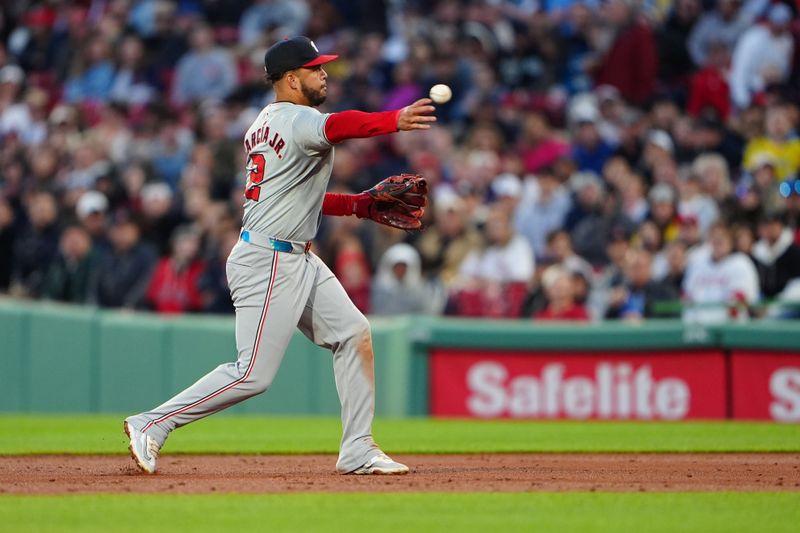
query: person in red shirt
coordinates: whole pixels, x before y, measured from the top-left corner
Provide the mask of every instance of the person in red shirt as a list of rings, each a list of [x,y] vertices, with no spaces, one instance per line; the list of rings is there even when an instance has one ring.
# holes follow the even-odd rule
[[[571,151],[571,146],[566,140],[561,138],[552,130],[547,118],[542,112],[531,112],[524,118],[520,145],[519,150],[525,172],[536,174],[545,168],[554,165],[558,159],[569,155]]]
[[[596,85],[610,85],[617,88],[625,99],[632,104],[643,105],[655,94],[658,69],[658,58],[654,34],[648,23],[641,17],[633,3],[623,0],[611,0],[605,4],[605,15],[615,33],[612,43],[598,64],[594,74]]]
[[[334,258],[334,272],[348,295],[358,309],[366,315],[369,311],[371,288],[371,274],[368,259],[360,242],[355,236],[345,236],[339,246]]]
[[[694,117],[698,117],[708,110],[713,110],[720,119],[724,120],[728,118],[731,108],[730,91],[727,79],[730,60],[730,52],[726,44],[721,41],[713,42],[709,47],[706,65],[691,76],[687,107],[687,111]]]
[[[205,269],[205,264],[197,257],[200,247],[200,236],[193,228],[178,228],[173,235],[171,245],[172,252],[170,256],[162,258],[157,265],[147,290],[147,299],[152,308],[158,312],[171,314],[198,311],[202,309],[203,303],[202,293],[198,287],[198,281]]]
[[[588,321],[590,317],[585,307],[576,302],[576,289],[572,274],[566,269],[559,265],[555,265],[548,268],[542,276],[542,282],[548,303],[544,309],[535,314],[534,319],[541,320],[582,321]]]

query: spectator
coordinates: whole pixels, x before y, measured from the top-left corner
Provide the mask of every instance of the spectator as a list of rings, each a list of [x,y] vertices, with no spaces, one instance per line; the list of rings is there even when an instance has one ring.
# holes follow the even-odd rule
[[[590,172],[580,172],[573,175],[570,179],[569,184],[574,196],[571,208],[565,217],[564,224],[565,229],[571,231],[586,218],[601,213],[605,198],[605,189],[603,183],[597,174]]]
[[[114,77],[114,67],[111,57],[110,45],[105,36],[98,35],[87,42],[87,50],[86,55],[75,58],[70,76],[66,81],[64,89],[66,101],[70,103],[86,103],[96,105],[109,99]]]
[[[621,178],[619,186],[621,199],[621,211],[626,218],[635,224],[639,224],[647,218],[648,213],[653,210],[649,207],[648,200],[645,196],[645,186],[641,177],[636,174],[628,174]],[[650,197],[651,205],[655,198],[651,192]],[[666,198],[664,194],[658,197],[662,197]]]
[[[683,176],[681,170],[684,169],[679,169],[677,163],[671,158],[664,158],[654,164],[652,171],[652,184],[666,184],[676,189],[680,189]]]
[[[154,174],[161,180],[168,184],[173,191],[177,190],[182,170],[188,164],[192,148],[195,142],[194,134],[180,124],[179,117],[170,111],[163,109],[159,113],[159,120],[160,124],[157,141],[150,154],[150,159]],[[225,162],[229,163],[231,161],[226,157]]]
[[[705,235],[709,228],[719,217],[719,208],[715,200],[709,195],[704,192],[700,178],[705,172],[704,162],[703,158],[696,158],[693,170],[681,185],[678,209],[679,216],[694,219],[698,225],[701,235]]]
[[[742,154],[746,141],[735,129],[729,127],[720,119],[715,117],[712,111],[706,110],[704,115],[691,123],[692,130],[691,134],[692,150],[687,156],[705,153],[718,153],[726,160],[728,167],[737,171],[741,165]],[[689,162],[685,159],[680,162],[684,164]]]
[[[98,151],[106,156],[112,163],[123,164],[132,158],[131,148],[133,135],[128,125],[128,109],[123,103],[111,103],[98,109],[95,117],[96,121],[86,137]]]
[[[658,69],[658,59],[654,36],[650,27],[640,15],[634,3],[623,0],[611,0],[605,4],[605,17],[609,24],[613,33],[612,41],[600,62],[595,73],[595,82],[599,85],[606,84],[616,87],[627,101],[640,105],[645,103],[654,95]]]
[[[703,249],[703,239],[706,234],[702,230],[697,217],[688,213],[687,215],[679,215],[677,219],[678,227],[677,241],[681,242],[686,248],[687,253],[691,256]]]
[[[688,48],[695,65],[700,66],[708,64],[713,43],[722,43],[728,50],[732,50],[741,36],[753,23],[757,14],[754,10],[742,7],[742,0],[716,0],[716,8],[702,15],[688,37]],[[756,0],[760,5],[765,3],[761,0]]]
[[[659,77],[672,89],[676,89],[683,85],[694,67],[687,45],[687,40],[701,13],[700,0],[677,0],[673,5],[667,19],[656,32],[656,39],[658,52]]]
[[[662,94],[654,97],[651,101],[649,107],[649,120],[651,128],[648,137],[648,142],[651,142],[658,146],[661,142],[653,137],[657,132],[662,131],[666,133],[675,132],[677,123],[682,118],[681,111],[676,98],[668,94]],[[672,156],[675,148],[670,148],[668,151]]]
[[[608,304],[608,300],[611,289],[622,284],[625,258],[630,247],[630,234],[623,225],[617,225],[611,228],[605,241],[605,253],[607,257],[607,262],[601,270],[595,274],[593,283],[589,292],[587,306],[592,319],[598,320],[604,317]]]
[[[675,295],[681,294],[688,259],[687,254],[687,247],[682,241],[678,240],[670,242],[666,245],[663,253],[664,261],[664,266],[663,271],[660,275],[654,271],[654,280],[668,286]]]
[[[211,99],[220,101],[231,93],[237,81],[237,73],[234,67],[235,63],[226,50],[215,46],[213,32],[208,26],[200,24],[191,31],[191,51],[182,57],[177,65],[172,98],[175,103],[179,105],[189,104],[204,99]]]
[[[470,253],[481,245],[481,238],[478,232],[468,224],[465,201],[452,193],[435,200],[433,207],[435,223],[423,233],[416,244],[421,256],[423,269],[427,277],[438,277],[445,287],[449,286],[455,279],[463,261]]]
[[[521,138],[522,142],[519,148],[525,172],[536,174],[545,171],[547,167],[554,165],[559,158],[566,155],[571,151],[568,143],[561,139],[552,132],[546,117],[540,113],[531,113],[524,118]]]
[[[276,34],[293,36],[304,34],[305,27],[310,17],[310,9],[308,3],[303,0],[258,0],[242,14],[239,25],[239,41],[242,46],[265,45],[263,37],[266,31],[276,29]]]
[[[17,65],[7,65],[0,68],[0,139],[12,133],[25,141],[33,122],[28,106],[23,99],[25,75],[24,71]]]
[[[647,216],[648,220],[653,222],[659,233],[659,240],[661,243],[670,241],[676,238],[678,233],[677,207],[677,197],[673,188],[665,184],[658,184],[652,188],[648,196],[649,204],[649,212]]]
[[[223,233],[216,248],[212,252],[211,257],[206,263],[206,267],[197,283],[197,288],[201,291],[203,300],[203,310],[210,313],[221,314],[227,314],[235,312],[228,284],[226,270],[227,259],[233,247],[239,239],[239,230],[232,229]]]
[[[744,224],[738,224],[733,226],[734,246],[735,251],[743,253],[751,258],[758,269],[758,264],[753,255],[753,250],[755,242],[755,234],[751,226]]]
[[[658,304],[662,303],[667,307],[671,301],[676,303],[679,295],[671,286],[652,280],[652,257],[649,251],[633,249],[629,250],[625,258],[623,283],[611,289],[609,300],[609,307],[606,313],[606,318],[629,320],[639,320],[656,316],[666,317],[674,314],[668,309],[664,310],[658,308]]]
[[[205,267],[204,263],[198,257],[200,249],[200,235],[193,229],[189,227],[176,228],[172,236],[171,243],[171,254],[159,261],[154,271],[146,292],[146,297],[150,306],[158,313],[172,314],[199,311],[203,306],[203,300],[198,281]]]
[[[140,195],[140,209],[139,226],[143,239],[154,244],[160,256],[168,254],[170,250],[170,241],[174,231],[182,221],[182,217],[175,209],[173,192],[165,183],[154,182],[143,185]],[[185,201],[190,204],[202,192],[192,191]],[[201,208],[195,207],[199,211]]]
[[[699,178],[703,193],[713,199],[717,206],[720,216],[723,220],[727,219],[733,210],[734,199],[729,167],[726,160],[721,155],[714,153],[708,153],[697,156],[692,165],[692,173]]]
[[[759,224],[758,231],[760,238],[753,247],[752,251],[759,274],[761,292],[763,296],[771,298],[776,296],[783,291],[790,282],[800,278],[800,245],[795,243],[794,232],[785,225],[784,213],[776,212],[770,212],[763,217]]]
[[[597,99],[597,106],[601,117],[598,123],[598,128],[604,140],[610,145],[616,148],[620,143],[623,128],[625,127],[626,121],[630,121],[633,110],[626,105],[617,88],[609,85],[600,85],[592,92]]]
[[[645,139],[646,141],[641,156],[639,167],[644,173],[651,175],[659,164],[663,162],[674,158],[676,149],[675,144],[670,135],[664,129],[653,129],[648,132]]]
[[[202,124],[203,139],[212,159],[211,174],[211,198],[216,199],[226,199],[230,197],[232,189],[236,184],[234,175],[230,170],[237,167],[237,160],[241,155],[240,141],[228,138],[226,130],[229,120],[224,109],[214,108],[206,112]]]
[[[153,268],[157,260],[157,255],[151,244],[141,241],[140,231],[136,223],[124,214],[120,214],[110,227],[109,233],[112,250],[100,261],[96,278],[92,288],[92,301],[102,307],[134,309],[143,305],[146,291]]]
[[[371,281],[371,274],[367,257],[359,240],[353,236],[347,235],[342,238],[333,260],[334,266],[333,271],[342,284],[349,297],[360,311],[365,314],[369,312]]]
[[[3,42],[8,44],[8,52],[16,58],[18,64],[27,71],[40,71],[48,68],[51,52],[49,46],[53,37],[53,27],[56,17],[56,11],[53,7],[44,5],[30,5],[30,1],[24,4],[16,3],[3,3],[3,10],[4,27],[2,29]],[[15,21],[19,25],[14,28]]]
[[[85,304],[89,301],[91,278],[95,275],[98,262],[98,252],[92,249],[92,242],[89,233],[83,228],[79,226],[69,226],[61,234],[58,253],[46,273],[43,285],[42,298],[71,303]]]
[[[25,208],[28,222],[20,231],[14,241],[12,286],[11,295],[30,297],[40,297],[45,275],[58,249],[59,230],[58,223],[58,208],[55,197],[50,193],[43,190],[29,194],[25,200]]]
[[[532,251],[526,240],[521,235],[515,234],[508,214],[501,210],[495,209],[490,212],[484,226],[485,248],[471,252],[465,259],[461,266],[453,303],[455,314],[469,316],[514,317],[519,315],[528,282],[532,278],[535,266]]]
[[[777,174],[780,163],[777,157],[771,153],[766,151],[758,153],[749,160],[749,166],[745,169],[749,172],[749,176],[745,176],[740,185],[744,190],[752,189],[752,193],[756,195],[759,203],[757,207],[758,213],[779,210],[784,200],[780,193],[780,186],[775,186],[779,181]],[[749,220],[748,222],[757,222],[757,220]]]
[[[545,308],[535,314],[535,320],[560,321],[588,321],[589,317],[586,308],[576,302],[574,281],[571,272],[557,264],[546,269],[542,277],[542,282],[547,300],[547,304]]]
[[[583,307],[587,306],[592,288],[593,274],[592,272],[578,271],[571,272],[574,291],[574,295],[576,303]]]
[[[635,233],[633,241],[634,247],[646,250],[652,254],[656,254],[661,250],[667,241],[665,240],[664,233],[653,220],[647,220],[638,227],[638,232]]]
[[[773,105],[767,109],[765,121],[765,135],[751,140],[747,145],[743,158],[743,165],[747,168],[754,169],[757,163],[772,162],[776,172],[775,176],[777,180],[792,179],[797,176],[800,165],[800,137],[798,137],[795,129],[797,125],[792,123],[792,115],[786,105]],[[771,156],[770,160],[764,157]]]
[[[187,50],[186,26],[177,20],[176,5],[167,1],[155,1],[153,6],[152,27],[144,31],[140,29],[139,33],[145,41],[151,66],[159,80],[163,84],[169,85],[174,75],[173,69]]]
[[[156,16],[162,3],[157,0],[140,0],[130,9],[127,22],[141,35],[145,37],[149,37],[155,32]]]
[[[570,236],[568,232],[564,230],[556,230],[549,235],[547,241],[547,260],[553,263],[560,265],[571,273],[580,273],[586,278],[590,277],[592,273],[592,267],[586,260],[574,252]]]
[[[763,106],[754,104],[738,112],[737,122],[732,123],[737,133],[741,136],[745,144],[759,137],[765,136],[765,121],[766,110]]]
[[[635,228],[635,224],[626,215],[622,210],[619,194],[612,190],[604,198],[594,211],[587,215],[571,232],[571,236],[575,251],[597,269],[601,269],[608,265],[610,258],[607,253],[609,243],[621,234],[628,238]],[[641,197],[641,192],[637,192],[633,199],[635,205]],[[645,213],[647,208],[646,200],[644,200],[644,207]],[[576,202],[581,202],[579,197]],[[622,189],[624,193],[627,189]]]
[[[611,145],[602,139],[597,123],[599,119],[599,112],[593,107],[588,107],[572,116],[575,122],[574,131],[574,140],[572,148],[572,157],[575,161],[580,171],[588,171],[600,174],[604,165],[613,153]]]
[[[522,194],[522,185],[517,175],[506,173],[497,176],[492,182],[490,189],[490,193],[494,199],[492,205],[508,213],[513,213],[518,205]]]
[[[85,230],[92,242],[92,246],[95,251],[107,251],[109,246],[106,233],[107,213],[109,206],[106,196],[102,193],[94,190],[90,190],[82,194],[78,200],[75,208],[76,214],[81,227]]]
[[[535,178],[528,178],[526,182],[527,190],[525,191],[515,213],[514,225],[517,232],[525,238],[537,257],[542,259],[546,252],[546,237],[552,231],[562,226],[565,218],[571,207],[569,196],[565,188],[559,183],[551,168],[542,168]]]
[[[591,77],[585,67],[587,63],[591,59],[593,52],[592,46],[593,36],[596,32],[596,27],[593,23],[594,11],[597,7],[578,2],[573,2],[568,11],[566,18],[560,25],[561,38],[563,45],[564,84],[571,93],[578,93],[590,89],[592,85]]]
[[[724,120],[730,116],[731,106],[730,88],[728,83],[730,64],[730,50],[722,40],[710,42],[706,61],[701,65],[702,69],[693,74],[689,82],[689,92],[687,106],[687,111],[693,116],[698,118],[701,114],[712,113]]]
[[[755,266],[749,257],[733,250],[733,236],[729,227],[718,223],[710,229],[708,239],[710,254],[697,255],[688,262],[683,288],[686,301],[682,318],[687,322],[720,323],[732,319],[745,319],[748,315],[747,306],[756,302],[759,297],[759,279]]]
[[[74,155],[70,164],[65,170],[62,181],[62,185],[67,192],[78,195],[83,191],[94,188],[100,178],[108,174],[111,169],[110,162],[106,160],[100,146],[95,142],[85,140],[74,148]]]
[[[421,278],[420,259],[418,252],[411,245],[400,243],[389,248],[381,259],[373,283],[370,308],[373,314],[384,315],[409,314],[417,314],[425,312],[429,294]]]
[[[739,110],[748,107],[753,99],[764,91],[768,85],[788,81],[794,45],[792,37],[788,30],[788,25],[792,18],[792,13],[788,6],[781,4],[775,4],[770,7],[765,25],[756,25],[751,27],[742,35],[733,52],[730,80],[731,98]]]
[[[114,75],[109,94],[111,100],[134,106],[142,106],[150,102],[156,95],[155,87],[157,83],[154,74],[145,66],[144,45],[141,39],[135,35],[129,35],[124,37],[119,47],[119,64]]]

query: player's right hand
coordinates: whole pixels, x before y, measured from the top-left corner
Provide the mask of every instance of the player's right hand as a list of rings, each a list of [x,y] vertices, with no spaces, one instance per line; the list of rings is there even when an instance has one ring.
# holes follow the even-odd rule
[[[406,131],[422,129],[429,129],[431,123],[436,121],[436,117],[431,115],[435,111],[435,107],[431,105],[433,101],[428,98],[422,98],[402,109],[398,116],[398,122],[397,126],[399,131]]]

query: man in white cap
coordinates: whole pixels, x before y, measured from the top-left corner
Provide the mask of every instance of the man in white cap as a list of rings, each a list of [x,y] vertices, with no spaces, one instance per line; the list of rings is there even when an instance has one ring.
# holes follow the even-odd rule
[[[83,193],[78,200],[75,207],[76,214],[81,225],[90,236],[95,247],[106,248],[108,245],[106,234],[106,215],[109,206],[107,198],[103,193],[94,190],[90,190]]]

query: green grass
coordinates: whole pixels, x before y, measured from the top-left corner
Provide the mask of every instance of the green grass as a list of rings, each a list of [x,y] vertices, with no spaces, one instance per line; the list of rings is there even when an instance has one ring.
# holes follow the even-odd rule
[[[190,495],[138,494],[134,495],[0,496],[0,530],[17,532],[236,531],[371,531],[469,531],[646,532],[681,532],[796,531],[800,518],[800,493],[438,493],[336,494]],[[515,451],[800,451],[800,425],[721,422],[709,423],[628,423],[409,420],[377,420],[374,434],[389,452],[422,453]],[[340,421],[328,418],[282,418],[215,416],[175,432],[165,450],[169,453],[288,453],[337,452]],[[119,416],[4,416],[0,416],[0,453],[127,453]]]
[[[424,419],[378,419],[374,425],[374,435],[387,452],[403,453],[538,452],[754,452],[769,451],[800,452],[800,425],[765,423],[719,422],[642,423],[638,422],[549,422],[440,420]],[[335,453],[339,448],[340,422],[332,418],[300,418],[217,416],[203,420],[174,432],[164,450],[168,453]],[[0,454],[59,453],[126,453],[127,444],[122,429],[122,416],[92,415],[70,416],[42,416],[0,415]]]
[[[47,532],[238,531],[298,532],[303,531],[452,531],[463,532],[510,531],[605,532],[611,531],[652,532],[743,532],[748,531],[795,532],[800,521],[800,493],[659,493],[655,494],[575,493],[484,493],[452,494],[431,493],[427,494],[338,494],[162,496],[158,495],[99,495],[56,497],[44,496],[0,496],[0,522],[6,532]]]

